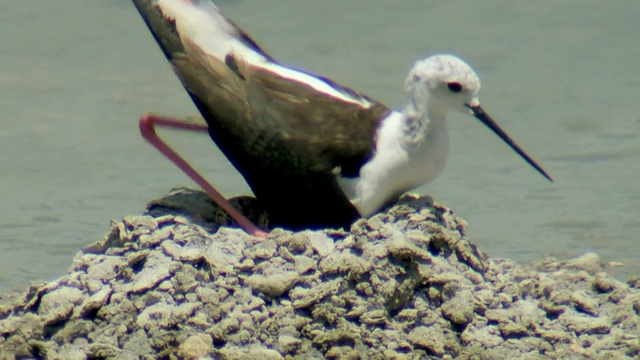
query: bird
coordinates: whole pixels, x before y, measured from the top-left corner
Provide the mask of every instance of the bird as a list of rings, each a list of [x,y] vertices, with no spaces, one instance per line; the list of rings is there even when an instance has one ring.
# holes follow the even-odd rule
[[[398,110],[392,110],[380,102],[322,76],[279,63],[233,22],[225,17],[211,0],[132,0],[165,56],[205,121],[206,125],[186,124],[180,120],[148,114],[140,118],[140,129],[144,137],[193,179],[251,235],[265,237],[266,232],[258,228],[231,207],[217,191],[155,134],[154,126],[206,132],[244,178],[259,202],[268,212],[271,225],[293,230],[348,227],[358,219],[372,216],[403,193],[434,180],[443,170],[449,150],[449,139],[446,121],[447,114],[454,112],[469,114],[481,121],[545,178],[552,182],[551,176],[518,145],[482,108],[479,101],[480,80],[475,71],[465,62],[456,56],[444,54],[433,55],[415,62],[404,83],[404,106]]]

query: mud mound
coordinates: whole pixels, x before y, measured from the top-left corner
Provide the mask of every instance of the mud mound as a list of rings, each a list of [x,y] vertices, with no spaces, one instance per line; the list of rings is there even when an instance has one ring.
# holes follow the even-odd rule
[[[238,230],[223,228],[212,234],[217,222],[202,215],[213,212],[203,194],[181,189],[170,196],[171,202],[153,201],[148,214],[114,222],[104,240],[89,246],[78,253],[68,274],[52,283],[33,283],[23,294],[6,294],[0,308],[0,358],[179,358],[190,359],[217,358],[308,359],[312,358],[385,359],[471,358],[476,359],[521,358],[623,359],[640,356],[640,294],[636,282],[622,283],[607,276],[594,253],[564,263],[549,259],[527,268],[510,261],[485,257],[465,237],[465,223],[446,208],[434,204],[430,198],[406,196],[385,213],[356,223],[349,232],[331,230],[294,233],[275,229],[266,240],[253,238]],[[200,203],[201,207],[180,207],[180,195]]]

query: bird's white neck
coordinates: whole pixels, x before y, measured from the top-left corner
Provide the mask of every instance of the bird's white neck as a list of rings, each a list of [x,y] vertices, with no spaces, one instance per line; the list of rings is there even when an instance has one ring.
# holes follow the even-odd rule
[[[404,141],[410,146],[420,146],[421,143],[428,141],[436,132],[446,128],[445,120],[447,111],[438,107],[438,102],[431,102],[429,90],[426,86],[417,86],[415,82],[408,80],[405,86],[405,92],[406,96],[405,103],[402,113],[404,120],[403,132],[404,136]]]

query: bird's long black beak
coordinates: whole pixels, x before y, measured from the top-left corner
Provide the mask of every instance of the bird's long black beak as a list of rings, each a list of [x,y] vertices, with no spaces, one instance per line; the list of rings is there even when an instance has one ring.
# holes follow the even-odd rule
[[[466,106],[470,109],[473,115],[489,128],[504,141],[527,162],[532,166],[546,178],[553,183],[553,180],[542,167],[537,164],[533,159],[526,154],[524,150],[510,138],[488,114],[484,110],[480,105],[472,106],[467,104]]]

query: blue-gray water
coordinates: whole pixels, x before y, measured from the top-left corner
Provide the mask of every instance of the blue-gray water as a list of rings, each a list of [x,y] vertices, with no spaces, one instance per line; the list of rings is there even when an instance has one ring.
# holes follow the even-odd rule
[[[500,1],[496,0],[431,2],[414,0],[393,3],[380,0],[325,1],[261,0],[225,1],[217,4],[279,60],[329,77],[397,108],[401,103],[404,78],[413,61],[428,54],[446,52],[462,56],[477,70],[482,80],[481,101],[489,113],[555,178],[555,184],[548,183],[472,117],[456,115],[449,118],[452,149],[445,172],[433,183],[418,189],[451,208],[469,222],[469,238],[491,255],[527,262],[548,256],[567,257],[595,251],[606,261],[621,261],[627,266],[611,270],[622,279],[640,273],[640,74],[638,45],[640,2],[633,0]],[[132,5],[126,0],[77,0],[55,1],[24,0],[0,3],[0,260],[0,290],[25,285],[30,279],[50,280],[64,273],[75,253],[84,245],[102,238],[111,219],[142,212],[147,201],[168,191],[172,186],[189,184],[188,179],[138,137],[137,118],[148,111],[177,115],[196,113]],[[234,170],[216,150],[206,136],[171,134],[167,135],[228,197],[249,191]]]

